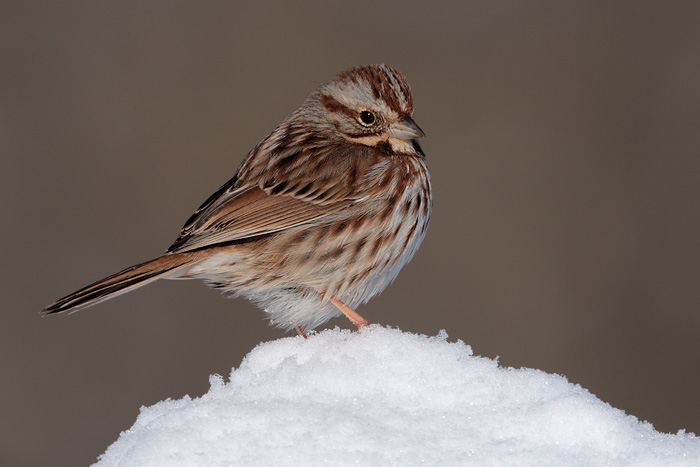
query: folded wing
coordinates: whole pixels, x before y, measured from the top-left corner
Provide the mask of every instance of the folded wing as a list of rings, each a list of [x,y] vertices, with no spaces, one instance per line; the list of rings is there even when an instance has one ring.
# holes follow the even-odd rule
[[[272,194],[267,190],[254,186],[222,193],[221,197],[204,204],[184,227],[178,238],[169,249],[170,253],[189,251],[218,244],[236,241],[276,232],[310,222],[339,211],[352,204],[352,200],[342,200],[331,202],[319,203],[312,200],[295,197],[293,194]]]

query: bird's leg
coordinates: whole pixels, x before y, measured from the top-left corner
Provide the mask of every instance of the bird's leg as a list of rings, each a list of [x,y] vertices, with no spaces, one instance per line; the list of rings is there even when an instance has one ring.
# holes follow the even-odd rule
[[[305,340],[307,337],[307,336],[302,326],[296,325],[294,328],[298,335],[304,338]]]
[[[364,326],[368,326],[369,322],[356,312],[348,306],[341,301],[330,296],[329,301],[341,311],[352,323],[356,325],[359,329]]]

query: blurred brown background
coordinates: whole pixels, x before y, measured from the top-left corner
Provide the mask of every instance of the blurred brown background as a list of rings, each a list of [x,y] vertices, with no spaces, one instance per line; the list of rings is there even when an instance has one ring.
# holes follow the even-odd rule
[[[3,205],[0,334],[0,465],[86,465],[134,422],[140,407],[163,399],[204,394],[210,373],[228,374],[258,342],[283,337],[245,300],[225,300],[199,282],[162,282],[73,315],[41,319],[36,312],[55,299],[101,277],[163,252],[192,211],[230,176],[246,153],[304,100],[315,87],[346,67],[384,61],[402,70],[413,86],[417,119],[428,135],[424,142],[436,192],[433,220],[423,247],[389,290],[359,311],[371,321],[433,335],[441,329],[473,346],[475,354],[499,358],[503,366],[527,366],[565,375],[611,404],[668,432],[700,430],[700,2],[490,2],[450,4],[353,2],[270,5],[191,2],[48,2],[4,2],[0,8],[0,187]],[[327,326],[348,324],[339,318]]]

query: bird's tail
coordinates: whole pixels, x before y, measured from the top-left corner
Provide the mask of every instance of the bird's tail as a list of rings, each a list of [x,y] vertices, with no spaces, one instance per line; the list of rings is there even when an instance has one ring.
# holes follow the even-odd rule
[[[96,304],[100,302],[130,291],[147,284],[157,279],[166,277],[170,274],[198,260],[198,255],[193,251],[173,254],[166,254],[154,259],[128,268],[85,287],[67,296],[60,299],[48,306],[42,311],[43,315],[79,310]]]

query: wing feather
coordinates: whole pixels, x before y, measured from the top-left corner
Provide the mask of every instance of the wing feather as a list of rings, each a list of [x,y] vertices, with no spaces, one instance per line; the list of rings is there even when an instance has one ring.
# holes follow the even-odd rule
[[[173,252],[189,251],[217,244],[247,239],[276,232],[320,219],[351,206],[366,195],[366,188],[359,189],[358,181],[373,176],[381,156],[376,150],[347,143],[329,142],[322,144],[323,138],[305,133],[302,127],[294,127],[286,121],[250,153],[233,178],[219,189],[188,219],[179,236],[168,251]]]
[[[326,204],[321,204],[287,195],[273,195],[256,186],[234,190],[212,203],[188,223],[168,251],[173,252],[189,251],[217,244],[250,238],[276,232],[309,222],[338,211],[353,203],[350,199]]]

